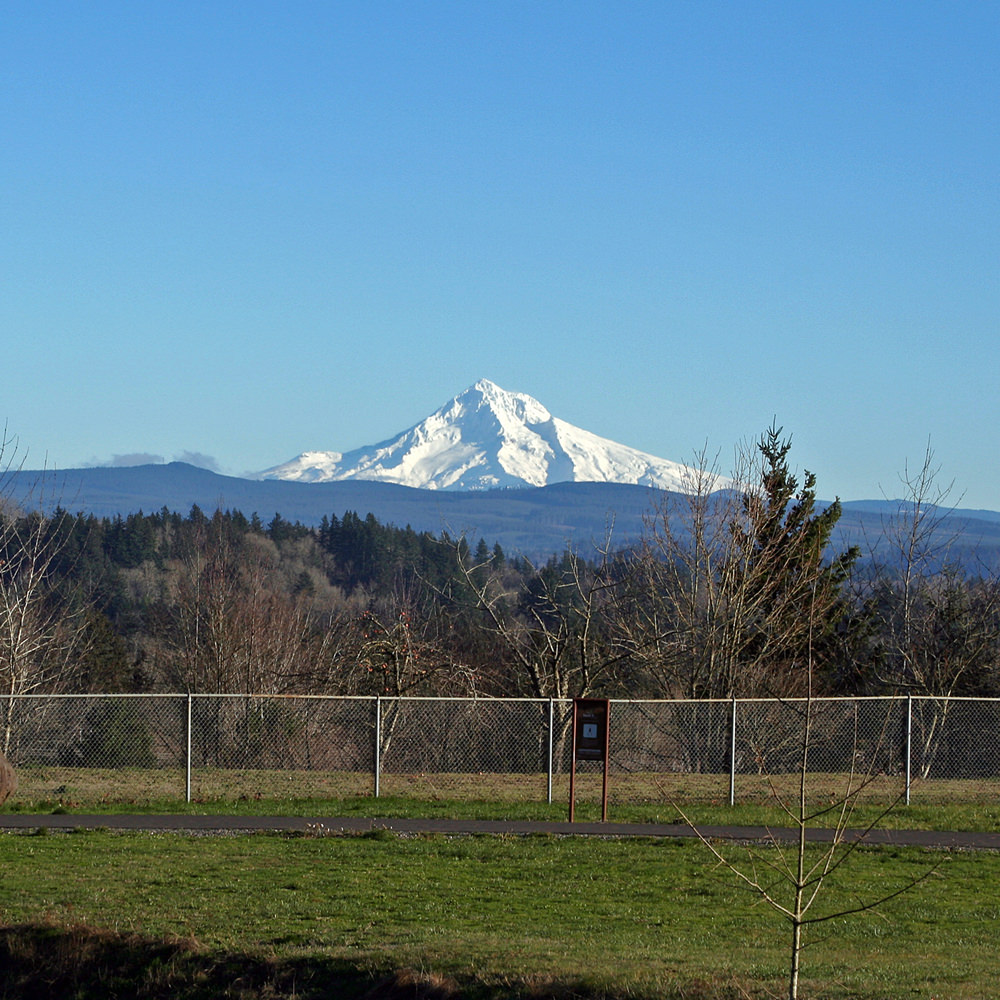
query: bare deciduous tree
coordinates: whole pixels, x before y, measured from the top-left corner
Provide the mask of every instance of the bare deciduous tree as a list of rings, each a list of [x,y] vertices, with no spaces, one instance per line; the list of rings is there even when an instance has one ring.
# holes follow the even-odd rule
[[[169,612],[165,654],[169,661],[163,672],[171,684],[198,693],[282,694],[299,688],[306,677],[313,677],[324,639],[335,631],[331,628],[323,628],[314,602],[308,594],[291,594],[280,577],[277,555],[273,542],[253,533],[234,538],[220,512],[205,523],[192,550],[169,564],[166,602]]]
[[[460,657],[450,641],[451,622],[430,591],[417,580],[398,574],[392,593],[372,603],[354,622],[355,640],[346,669],[354,670],[351,693],[370,693],[392,697],[420,695],[467,696],[477,694],[479,681],[478,672]]]
[[[771,832],[763,846],[748,846],[740,861],[689,823],[718,862],[787,922],[790,931],[787,1000],[798,999],[802,956],[805,945],[804,933],[809,927],[872,910],[907,891],[931,876],[938,866],[932,866],[888,891],[869,895],[855,894],[848,900],[835,897],[831,905],[830,878],[847,865],[867,835],[900,801],[901,795],[868,821],[852,830],[861,794],[877,777],[875,761],[879,752],[871,753],[868,770],[857,770],[852,763],[839,796],[831,801],[828,792],[816,801],[810,793],[810,757],[821,741],[815,730],[814,662],[812,656],[812,640],[817,625],[822,626],[822,618],[815,619],[817,586],[800,613],[808,632],[804,659],[800,666],[804,679],[803,696],[794,703],[799,714],[796,793],[787,799],[769,774],[770,795],[790,824],[792,836],[789,842]],[[819,824],[828,830],[828,840],[823,845],[813,845],[809,829]],[[879,741],[886,740],[889,715]],[[860,759],[855,752],[851,761]]]
[[[967,564],[952,555],[961,537],[947,526],[955,507],[950,501],[953,484],[939,484],[940,469],[928,444],[920,468],[914,473],[907,466],[900,478],[905,491],[892,516],[883,520],[879,547],[872,545],[876,578],[870,588],[872,604],[878,617],[881,642],[881,684],[900,692],[928,696],[917,749],[919,773],[925,778],[929,773],[956,694],[977,687],[977,679],[995,672],[1000,664],[1000,583],[993,572],[971,577]]]
[[[19,696],[37,692],[57,692],[62,686],[86,643],[87,602],[79,594],[67,595],[58,591],[60,561],[67,552],[69,537],[66,529],[73,519],[59,507],[46,517],[46,496],[33,496],[34,509],[28,511],[13,501],[13,472],[19,470],[24,459],[18,459],[16,441],[4,430],[0,445],[0,629],[0,688],[4,701],[3,730],[0,736],[0,751],[8,755],[17,721]]]
[[[527,564],[531,572],[526,587],[520,592],[513,590],[491,555],[477,564],[463,557],[459,546],[460,573],[485,628],[498,639],[508,658],[515,686],[532,697],[564,699],[590,696],[613,678],[632,653],[624,644],[616,640],[606,621],[616,606],[612,595],[617,585],[610,549],[610,529],[605,543],[597,550],[595,562],[590,564],[572,550],[540,567]]]

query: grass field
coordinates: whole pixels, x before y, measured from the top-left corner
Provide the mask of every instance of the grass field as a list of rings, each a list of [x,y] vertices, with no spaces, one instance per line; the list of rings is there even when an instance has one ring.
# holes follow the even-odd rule
[[[9,929],[0,940],[8,989],[32,981],[33,955],[66,996],[361,996],[380,977],[415,969],[419,980],[455,985],[456,995],[475,997],[613,997],[662,1000],[780,996],[789,936],[778,918],[754,902],[697,842],[536,837],[428,837],[289,835],[213,836],[94,833],[0,835],[0,918]],[[831,884],[827,898],[833,910],[858,893],[879,894],[939,865],[935,875],[878,911],[824,925],[808,942],[802,996],[824,998],[985,1000],[996,996],[1000,858],[992,854],[948,854],[908,849],[865,849]],[[119,994],[107,984],[122,980]]]
[[[0,996],[239,998],[251,1000],[285,997],[530,998],[644,1000],[747,1000],[781,995],[789,945],[786,925],[739,886],[698,841],[560,838],[332,836],[318,827],[309,835],[194,836],[109,833],[0,834]],[[870,847],[857,853],[822,898],[831,911],[858,898],[873,898],[936,868],[928,880],[876,911],[820,925],[807,940],[801,996],[827,1000],[982,1000],[997,997],[1000,855]],[[21,770],[21,788],[5,812],[170,812],[566,819],[568,790],[557,783],[553,804],[545,802],[544,776],[402,775],[376,799],[351,775],[311,774],[305,784],[281,772],[203,772],[195,801],[185,804],[177,773],[65,769]],[[626,796],[612,797],[611,821],[676,822],[679,808],[699,824],[785,825],[765,783],[746,780],[741,804],[731,808],[717,778],[631,776]],[[1000,796],[968,799],[961,784],[940,782],[891,812],[882,825],[898,828],[1000,830]],[[598,783],[586,775],[579,789],[577,819],[599,819]],[[855,818],[860,826],[895,795],[891,787],[873,787]],[[811,783],[814,802],[837,798],[844,776],[819,775]],[[389,976],[395,990],[376,985]]]

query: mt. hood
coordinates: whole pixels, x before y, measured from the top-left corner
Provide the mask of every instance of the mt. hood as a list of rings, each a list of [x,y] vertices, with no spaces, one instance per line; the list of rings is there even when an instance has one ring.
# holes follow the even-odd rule
[[[506,391],[484,378],[425,419],[394,438],[347,452],[311,451],[261,473],[258,478],[314,482],[353,480],[375,480],[419,488],[456,491],[548,485],[566,481],[638,484],[685,492],[689,489],[688,469],[681,464],[658,458],[598,436],[552,416],[540,402],[525,394]]]

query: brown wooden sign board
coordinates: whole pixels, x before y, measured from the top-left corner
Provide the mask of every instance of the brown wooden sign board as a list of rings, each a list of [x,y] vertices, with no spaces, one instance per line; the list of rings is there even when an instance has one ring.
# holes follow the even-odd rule
[[[609,702],[605,699],[576,699],[574,703],[574,750],[576,761],[604,761],[607,755],[608,745],[608,716]]]
[[[610,703],[609,699],[596,699],[576,698],[573,704],[573,752],[571,766],[569,820],[574,821],[575,805],[575,777],[577,761],[594,761],[603,763],[602,806],[602,822],[607,822],[607,786],[608,780]]]

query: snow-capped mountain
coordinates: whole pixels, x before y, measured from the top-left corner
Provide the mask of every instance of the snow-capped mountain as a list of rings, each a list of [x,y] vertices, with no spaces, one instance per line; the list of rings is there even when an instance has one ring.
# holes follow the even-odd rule
[[[260,473],[258,478],[317,483],[348,480],[375,480],[419,488],[456,491],[547,485],[560,482],[599,482],[647,485],[668,490],[687,491],[690,470],[681,464],[658,458],[598,436],[552,416],[542,404],[526,394],[505,391],[489,380],[482,379],[424,420],[390,440],[344,453],[314,450]]]

